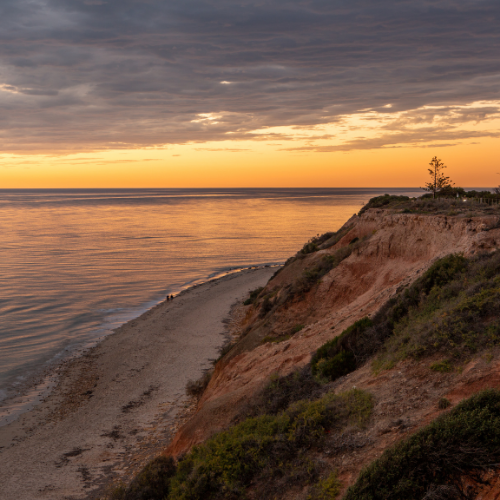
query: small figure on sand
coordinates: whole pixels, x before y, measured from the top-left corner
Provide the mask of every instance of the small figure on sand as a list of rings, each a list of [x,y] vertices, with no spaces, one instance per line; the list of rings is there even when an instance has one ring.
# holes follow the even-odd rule
[[[167,302],[168,301],[170,300],[170,296],[168,294],[166,297]]]

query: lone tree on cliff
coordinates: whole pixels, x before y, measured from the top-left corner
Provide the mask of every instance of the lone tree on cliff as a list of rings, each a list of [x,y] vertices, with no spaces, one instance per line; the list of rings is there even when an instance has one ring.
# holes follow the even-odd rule
[[[442,172],[443,169],[447,168],[441,160],[434,156],[429,164],[432,168],[428,169],[430,175],[432,179],[432,181],[425,184],[424,190],[428,191],[433,193],[433,198],[437,197],[436,196],[436,192],[446,187],[451,187],[454,183],[450,181],[450,178],[444,175]]]

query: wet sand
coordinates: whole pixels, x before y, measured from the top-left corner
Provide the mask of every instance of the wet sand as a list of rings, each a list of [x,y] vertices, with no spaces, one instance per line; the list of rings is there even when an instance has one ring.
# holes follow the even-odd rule
[[[99,498],[103,488],[112,479],[126,479],[165,448],[176,429],[194,408],[195,402],[184,393],[188,379],[196,380],[208,368],[227,338],[226,322],[232,305],[248,296],[249,291],[266,284],[276,268],[263,268],[242,271],[186,290],[172,301],[162,303],[121,327],[79,358],[66,362],[59,367],[59,383],[51,395],[41,404],[12,423],[0,428],[0,496],[3,500],[66,499]]]

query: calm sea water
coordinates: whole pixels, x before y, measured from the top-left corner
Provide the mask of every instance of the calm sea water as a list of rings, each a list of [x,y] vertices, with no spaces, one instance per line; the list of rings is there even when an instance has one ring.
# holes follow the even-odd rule
[[[129,319],[138,315],[171,293],[175,293],[195,283],[244,267],[281,263],[298,250],[313,235],[337,229],[370,198],[386,192],[416,196],[422,193],[417,189],[143,189],[139,190],[0,190],[0,401],[19,392],[31,377],[83,345],[89,344]]]

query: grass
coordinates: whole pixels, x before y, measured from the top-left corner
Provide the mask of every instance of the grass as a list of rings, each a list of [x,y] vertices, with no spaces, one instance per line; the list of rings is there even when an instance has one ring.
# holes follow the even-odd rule
[[[279,343],[288,340],[293,336],[291,335],[284,335],[278,336],[268,335],[263,338],[261,342],[262,344],[269,343]]]
[[[487,390],[473,396],[410,437],[385,451],[382,456],[362,471],[355,484],[349,488],[343,500],[417,500],[435,498],[471,499],[476,497],[480,486],[486,482],[487,475],[497,469],[500,461],[500,390]]]
[[[310,239],[303,247],[299,252],[297,256],[301,257],[319,250],[328,248],[336,244],[341,239],[352,229],[353,225],[349,225],[340,229],[339,231],[335,232],[327,232],[321,235],[318,235]]]
[[[262,344],[267,343],[278,343],[289,339],[294,335],[302,330],[305,326],[306,325],[301,324],[297,324],[292,328],[288,334],[284,333],[279,335],[274,334],[268,335],[263,338],[261,342]]]
[[[358,215],[360,216],[369,209],[374,208],[388,208],[389,206],[392,208],[398,208],[400,205],[405,204],[410,200],[408,196],[397,196],[386,194],[370,199],[368,203],[360,210]]]

